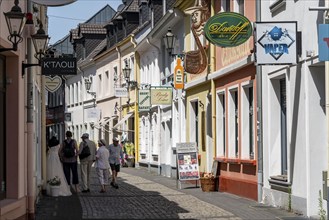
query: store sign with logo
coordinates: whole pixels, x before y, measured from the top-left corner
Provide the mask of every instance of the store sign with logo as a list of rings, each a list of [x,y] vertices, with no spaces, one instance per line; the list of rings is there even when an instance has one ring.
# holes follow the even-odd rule
[[[151,106],[151,102],[150,89],[143,89],[138,91],[138,110],[141,111],[150,111]]]
[[[32,0],[33,2],[41,5],[52,6],[61,6],[70,4],[76,1],[77,0]]]
[[[250,21],[244,16],[238,13],[232,12],[223,12],[215,15],[210,18],[206,24],[204,28],[205,36],[211,43],[216,45],[220,47],[234,47],[242,44],[248,40],[252,34],[252,26]]]
[[[319,27],[318,43],[319,49],[319,60],[322,61],[329,61],[329,24],[320,24]]]
[[[151,91],[151,101],[152,105],[171,105],[172,103],[172,89],[170,88],[152,88]]]
[[[59,58],[43,58],[41,62],[42,74],[43,75],[76,75],[77,73],[77,63],[76,58],[72,58],[63,57]]]
[[[256,46],[256,55],[257,65],[261,65],[268,64],[272,65],[293,64],[297,64],[297,45],[296,41],[297,33],[297,22],[258,22],[256,28],[256,39],[257,43]]]
[[[127,88],[115,88],[115,97],[121,97],[128,98],[128,92]]]
[[[61,77],[57,76],[53,77],[47,76],[45,78],[45,86],[46,90],[52,93],[58,90],[62,84],[62,80]]]

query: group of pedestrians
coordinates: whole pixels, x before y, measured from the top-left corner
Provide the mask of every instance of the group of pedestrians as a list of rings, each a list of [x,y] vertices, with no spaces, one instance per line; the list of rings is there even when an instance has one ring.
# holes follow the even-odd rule
[[[92,165],[94,164],[101,187],[100,193],[106,192],[106,187],[108,183],[111,178],[111,185],[118,190],[117,177],[119,171],[120,173],[120,162],[123,155],[123,151],[121,146],[117,137],[113,137],[113,144],[108,145],[104,139],[100,139],[98,142],[98,149],[93,141],[89,140],[89,133],[84,133],[81,137],[82,140],[78,148],[76,140],[72,138],[72,131],[66,131],[66,138],[61,145],[55,136],[51,138],[48,143],[47,170],[47,181],[57,176],[61,181],[59,195],[62,196],[68,196],[72,195],[70,188],[76,193],[80,192],[78,173],[78,157],[80,161],[81,177],[82,184],[81,185],[81,192],[86,193],[90,192],[90,174]],[[48,185],[47,184],[47,194],[51,193]],[[110,179],[110,169],[111,170],[112,175]]]

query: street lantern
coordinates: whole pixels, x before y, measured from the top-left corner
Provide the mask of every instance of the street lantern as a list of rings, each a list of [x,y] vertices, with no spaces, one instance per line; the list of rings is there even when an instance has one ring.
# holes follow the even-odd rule
[[[15,4],[12,8],[10,12],[4,13],[4,14],[9,32],[8,40],[13,43],[13,47],[11,48],[0,48],[0,52],[12,50],[17,51],[17,44],[21,42],[22,42],[23,38],[21,37],[23,29],[25,25],[26,21],[26,17],[25,13],[22,13],[22,9],[18,6],[19,2],[18,0],[15,0],[14,4]]]
[[[163,36],[165,46],[169,53],[171,55],[173,51],[176,39],[175,35],[172,33],[171,28],[168,28],[168,31],[165,36]]]
[[[127,82],[131,81],[130,80],[131,67],[130,69],[127,63],[125,67],[125,68],[122,69],[123,73],[124,76]]]
[[[87,92],[90,91],[91,86],[92,82],[87,78],[85,78],[85,84]]]
[[[40,24],[39,28],[36,34],[32,35],[31,36],[32,40],[35,50],[36,54],[34,56],[40,61],[42,57],[43,56],[44,56],[48,42],[50,38],[46,35],[42,24]]]

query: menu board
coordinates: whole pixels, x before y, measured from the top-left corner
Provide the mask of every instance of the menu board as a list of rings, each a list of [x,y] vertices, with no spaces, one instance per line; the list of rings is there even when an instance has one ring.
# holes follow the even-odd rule
[[[188,143],[177,143],[176,148],[177,156],[177,160],[178,172],[179,180],[197,180],[200,178],[199,174],[199,170],[198,159],[196,143],[186,142]]]

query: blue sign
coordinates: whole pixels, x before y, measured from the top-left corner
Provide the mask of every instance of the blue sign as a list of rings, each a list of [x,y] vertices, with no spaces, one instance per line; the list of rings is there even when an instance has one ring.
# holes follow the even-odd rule
[[[318,40],[319,50],[319,60],[322,61],[329,61],[329,24],[320,24],[319,27],[319,36]]]

